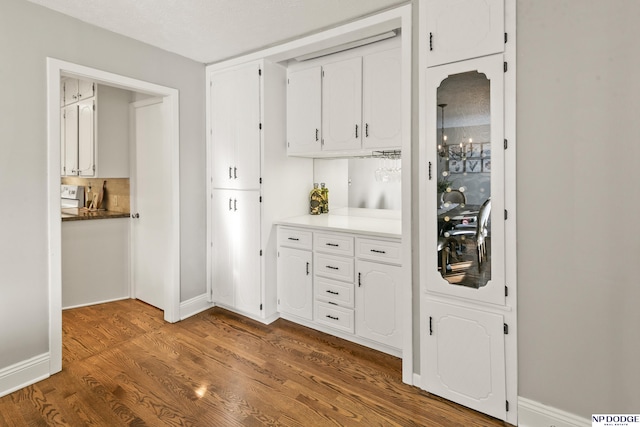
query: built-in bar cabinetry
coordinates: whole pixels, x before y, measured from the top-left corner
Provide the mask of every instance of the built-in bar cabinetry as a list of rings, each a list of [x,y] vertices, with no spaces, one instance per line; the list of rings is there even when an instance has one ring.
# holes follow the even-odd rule
[[[287,99],[287,143],[289,155],[317,157],[359,155],[371,154],[372,150],[388,150],[399,149],[401,145],[401,90],[401,55],[395,39],[357,50],[332,55],[290,68],[288,74]]]
[[[283,317],[319,330],[332,334],[399,356],[402,348],[401,305],[402,294],[401,277],[401,248],[400,239],[378,237],[350,232],[346,233],[313,228],[278,226],[278,310]]]

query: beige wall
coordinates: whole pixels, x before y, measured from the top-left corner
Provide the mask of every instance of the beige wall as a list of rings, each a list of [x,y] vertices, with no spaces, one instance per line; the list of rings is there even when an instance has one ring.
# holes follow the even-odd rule
[[[640,78],[640,26],[640,2],[633,0],[543,0],[517,0],[517,156],[519,371],[519,395],[588,418],[593,413],[615,412],[637,413],[640,409],[640,284],[638,270],[640,254],[640,229],[635,225],[640,203],[636,174],[640,157]]]
[[[205,110],[204,65],[89,25],[22,0],[2,0],[0,9],[0,118],[0,197],[4,205],[0,212],[0,337],[0,369],[49,351],[48,324],[47,178],[46,69],[46,58],[51,57],[177,89],[180,93],[181,281],[181,301],[186,300],[205,292],[205,138]]]

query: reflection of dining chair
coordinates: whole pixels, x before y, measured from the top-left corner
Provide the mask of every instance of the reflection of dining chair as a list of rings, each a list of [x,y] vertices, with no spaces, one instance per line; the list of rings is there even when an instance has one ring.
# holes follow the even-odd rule
[[[480,270],[482,263],[487,257],[487,251],[485,243],[486,238],[488,235],[488,222],[490,217],[491,205],[490,197],[481,206],[478,212],[478,216],[476,221],[470,224],[459,224],[447,232],[448,236],[446,237],[472,236],[475,238],[478,264],[478,270]]]
[[[462,191],[458,190],[449,190],[451,191],[446,191],[441,194],[441,205],[444,205],[446,203],[466,204],[466,196]]]
[[[445,237],[439,236],[437,243],[437,250],[440,255],[441,267],[441,273],[444,278],[447,271],[451,270],[451,266],[449,258],[455,251],[457,244],[456,240],[452,237]]]

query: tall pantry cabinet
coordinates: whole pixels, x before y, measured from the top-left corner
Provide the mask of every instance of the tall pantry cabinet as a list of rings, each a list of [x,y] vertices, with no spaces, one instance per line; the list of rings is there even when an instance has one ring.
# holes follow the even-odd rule
[[[209,66],[207,70],[208,100],[208,152],[209,196],[208,215],[210,299],[215,304],[263,322],[268,323],[276,319],[276,232],[272,222],[278,218],[306,213],[308,190],[312,185],[311,165],[309,159],[287,158],[286,153],[285,128],[286,69],[265,59],[226,67],[218,65]]]

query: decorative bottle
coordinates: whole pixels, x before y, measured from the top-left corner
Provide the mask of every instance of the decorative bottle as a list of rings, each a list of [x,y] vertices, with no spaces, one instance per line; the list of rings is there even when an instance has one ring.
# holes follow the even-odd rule
[[[322,213],[328,213],[329,211],[329,191],[327,187],[326,188],[325,183],[321,183],[320,186],[321,186],[320,193],[321,191],[322,201],[322,210],[321,208]]]
[[[314,183],[314,188],[310,194],[310,215],[317,215],[322,212],[322,208],[323,200],[321,191],[318,187],[318,183]]]

